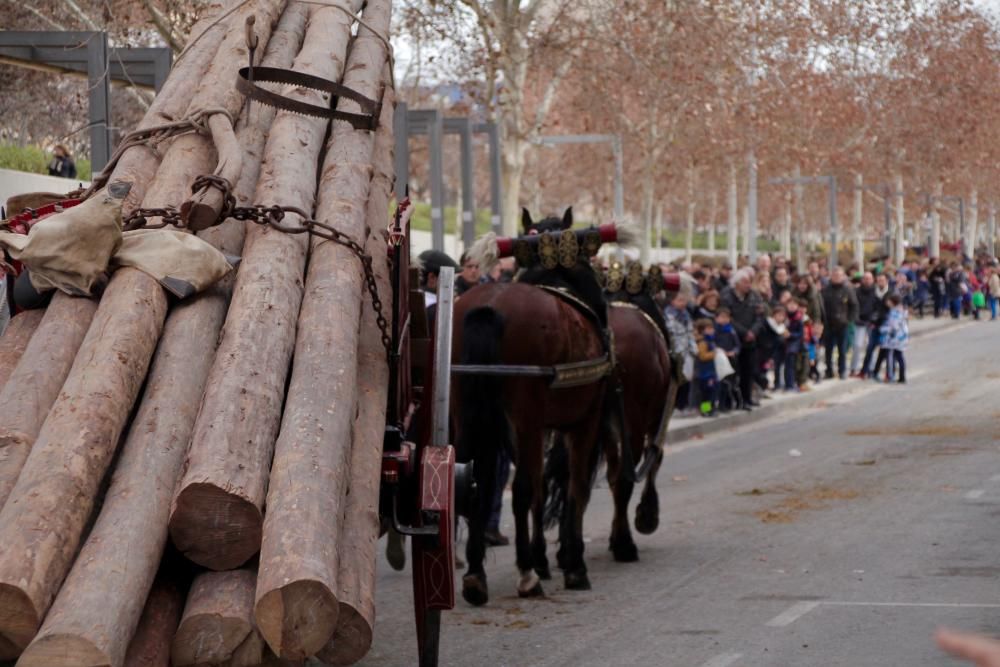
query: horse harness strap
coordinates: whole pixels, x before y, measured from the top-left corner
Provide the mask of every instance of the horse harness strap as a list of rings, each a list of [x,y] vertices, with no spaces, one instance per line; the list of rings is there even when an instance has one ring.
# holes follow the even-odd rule
[[[602,329],[598,316],[588,304],[567,290],[549,285],[534,285],[567,303],[594,323],[606,347],[606,353],[594,359],[547,366],[495,364],[462,364],[452,365],[452,375],[486,375],[506,377],[536,377],[551,378],[550,389],[560,389],[581,386],[594,383],[612,374],[615,366],[613,338],[610,331]]]

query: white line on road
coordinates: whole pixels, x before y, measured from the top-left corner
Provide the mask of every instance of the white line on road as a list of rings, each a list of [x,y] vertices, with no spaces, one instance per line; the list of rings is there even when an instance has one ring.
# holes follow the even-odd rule
[[[794,622],[820,605],[822,601],[804,601],[794,604],[783,612],[766,623],[767,627],[784,627],[789,625]]]
[[[988,603],[943,603],[927,602],[923,603],[915,602],[864,602],[836,601],[822,601],[818,604],[834,606],[861,606],[884,607],[904,607],[927,608],[952,608],[985,609],[993,609],[1000,608],[1000,604]]]
[[[726,653],[714,657],[701,665],[701,667],[729,667],[741,658],[743,654],[735,653]]]
[[[969,500],[975,500],[981,498],[985,494],[985,490],[981,489],[973,489],[965,494],[965,498]]]

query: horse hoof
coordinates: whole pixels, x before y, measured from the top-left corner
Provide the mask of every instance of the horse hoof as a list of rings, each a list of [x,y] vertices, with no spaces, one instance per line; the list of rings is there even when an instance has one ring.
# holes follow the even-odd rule
[[[573,590],[582,591],[591,590],[591,585],[586,572],[572,572],[564,574],[564,585],[567,590]]]
[[[489,598],[487,586],[484,575],[468,574],[463,577],[463,585],[462,594],[464,599],[470,604],[474,606],[481,606],[487,603]]]
[[[518,594],[520,598],[541,597],[545,595],[538,575],[532,569],[521,575],[518,585]]]
[[[652,510],[646,510],[641,503],[636,512],[634,524],[636,531],[641,534],[648,535],[653,533],[657,530],[659,522],[659,513],[657,507]]]
[[[611,550],[615,561],[620,562],[635,562],[639,560],[637,547],[634,542],[629,542],[611,545]]]
[[[546,563],[546,565],[540,566],[535,567],[535,571],[540,579],[546,581],[553,579],[550,568]]]

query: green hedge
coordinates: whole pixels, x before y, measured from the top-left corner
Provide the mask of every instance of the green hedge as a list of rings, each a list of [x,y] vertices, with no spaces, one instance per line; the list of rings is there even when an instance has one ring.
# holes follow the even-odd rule
[[[22,147],[9,144],[0,144],[0,167],[13,170],[48,175],[47,167],[51,159],[51,154],[36,146],[28,146]],[[75,159],[77,170],[77,180],[91,180],[91,164],[89,160],[83,159]]]

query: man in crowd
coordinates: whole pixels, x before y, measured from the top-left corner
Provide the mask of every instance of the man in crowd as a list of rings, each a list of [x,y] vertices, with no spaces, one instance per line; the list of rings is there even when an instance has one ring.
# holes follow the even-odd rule
[[[837,366],[840,379],[846,379],[846,357],[848,324],[857,319],[858,303],[854,291],[847,282],[843,267],[836,266],[832,271],[829,284],[821,290],[825,318],[824,327],[826,358],[826,369],[825,378],[833,379],[833,350],[837,350]]]
[[[753,401],[752,389],[757,368],[757,340],[763,326],[765,305],[759,293],[751,289],[753,270],[745,267],[733,275],[732,284],[722,293],[722,306],[730,312],[733,327],[739,336],[741,346],[737,359],[737,372],[745,410],[760,404]]]
[[[479,265],[477,261],[469,257],[467,252],[461,256],[461,271],[455,280],[456,295],[460,296],[473,287],[481,283],[482,278]]]
[[[881,342],[880,330],[886,319],[890,308],[887,299],[891,291],[887,274],[879,273],[873,291],[874,298],[869,319],[869,334],[861,373],[861,377],[869,377],[871,373],[871,365],[874,352]]]
[[[855,289],[855,293],[858,304],[858,313],[855,325],[851,356],[851,377],[862,375],[862,360],[867,356],[866,352],[872,331],[873,322],[872,322],[876,299],[875,290],[875,280],[872,272],[868,271],[862,275],[860,283]]]

